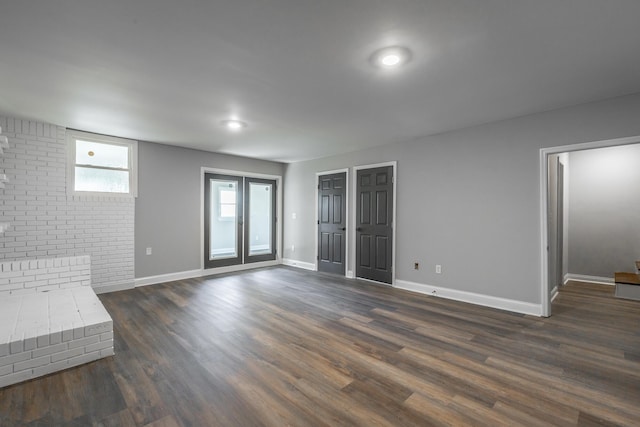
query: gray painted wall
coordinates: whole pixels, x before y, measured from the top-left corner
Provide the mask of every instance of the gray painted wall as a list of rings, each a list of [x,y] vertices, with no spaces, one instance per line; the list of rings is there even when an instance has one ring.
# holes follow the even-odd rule
[[[397,279],[539,304],[541,295],[539,152],[541,148],[630,136],[640,135],[640,93],[605,101],[517,118],[424,138],[408,143],[390,145],[328,158],[286,165],[284,207],[284,258],[311,263],[315,263],[315,172],[396,160],[398,164],[397,183]],[[442,264],[442,274],[435,274],[434,264]],[[353,269],[353,251],[349,251],[349,269]],[[422,269],[414,270],[412,264],[419,261]],[[351,197],[349,208],[353,213],[354,201]]]
[[[569,153],[570,164],[569,203],[569,255],[568,266],[571,274],[576,274],[608,278],[612,278],[615,271],[635,271],[634,261],[640,259],[640,144],[575,152]]]
[[[201,181],[201,167],[207,167],[270,175],[283,175],[283,164],[279,163],[199,151],[151,143],[139,142],[139,159],[138,194],[135,211],[135,277],[139,278],[198,269],[201,267]],[[144,255],[147,247],[152,247],[152,256]]]

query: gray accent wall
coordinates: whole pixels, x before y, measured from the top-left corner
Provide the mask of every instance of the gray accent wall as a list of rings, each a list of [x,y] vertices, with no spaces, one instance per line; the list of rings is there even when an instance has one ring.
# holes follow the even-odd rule
[[[635,271],[635,261],[640,259],[640,144],[573,152],[569,153],[570,172],[569,189],[569,253],[568,266],[570,274],[592,276],[602,278],[612,278],[615,271]]]
[[[315,173],[351,167],[349,178],[353,178],[353,166],[392,161],[398,161],[397,176],[396,279],[537,304],[541,304],[540,148],[640,135],[640,93],[619,98],[497,122],[419,139],[333,157],[290,164],[286,166],[284,208],[284,258],[315,264]],[[350,249],[348,269],[353,270],[354,252]],[[435,264],[442,264],[442,274],[435,274]],[[355,202],[352,196],[349,205],[350,213],[355,209]],[[420,270],[413,270],[414,262],[420,262]]]
[[[135,208],[135,277],[140,278],[201,269],[201,168],[205,167],[269,175],[283,175],[283,164],[279,163],[188,149],[152,143],[140,142],[138,148],[139,169],[138,180],[138,195]],[[152,255],[145,255],[147,246],[152,248]]]

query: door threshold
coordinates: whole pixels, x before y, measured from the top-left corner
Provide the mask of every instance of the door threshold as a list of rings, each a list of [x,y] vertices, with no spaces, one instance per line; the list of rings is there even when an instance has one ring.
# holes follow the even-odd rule
[[[382,282],[370,279],[359,277],[355,277],[356,280],[359,280],[369,282],[369,283],[383,285],[389,287],[393,287],[393,285],[392,283]]]

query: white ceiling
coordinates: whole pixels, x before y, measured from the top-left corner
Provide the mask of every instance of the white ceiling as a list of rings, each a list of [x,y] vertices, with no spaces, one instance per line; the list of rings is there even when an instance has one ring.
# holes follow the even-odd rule
[[[478,124],[640,91],[640,0],[240,0],[218,1],[194,0],[27,0],[2,2],[0,9],[0,112],[88,131],[205,150],[287,162],[325,156],[406,140]],[[413,59],[404,69],[393,72],[373,68],[368,60],[373,50],[389,45],[405,45],[413,51]],[[231,135],[218,123],[235,115],[249,124],[243,132]]]

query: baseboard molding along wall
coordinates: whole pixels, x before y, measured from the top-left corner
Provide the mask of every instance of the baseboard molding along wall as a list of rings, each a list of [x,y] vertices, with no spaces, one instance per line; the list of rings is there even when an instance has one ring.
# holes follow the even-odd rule
[[[571,280],[591,283],[609,285],[615,285],[614,278],[610,277],[604,277],[584,275],[568,273],[564,277],[564,284]]]
[[[555,286],[551,291],[551,302],[553,302],[558,295],[558,286]]]
[[[316,271],[316,265],[313,263],[304,262],[297,260],[284,258],[282,261],[282,264],[289,266],[303,269],[312,271]]]
[[[179,280],[183,280],[192,278],[201,277],[203,270],[199,269],[194,270],[172,273],[158,275],[139,278],[135,278],[135,287],[139,287]]]
[[[144,277],[135,279],[135,287],[139,287],[174,281],[215,275],[239,271],[243,271],[265,267],[274,266],[282,263],[278,260],[270,261],[252,263],[232,266],[209,269],[198,269],[186,271]]]
[[[542,308],[540,304],[535,304],[463,291],[439,287],[413,282],[401,280],[396,280],[395,287],[423,294],[505,310],[530,315],[541,316]],[[97,294],[129,289],[179,280],[183,280],[236,271],[246,270],[281,264],[278,260],[259,263],[205,270],[199,269],[145,277],[135,279],[133,284],[129,282],[117,283],[93,288]],[[283,259],[281,263],[289,266],[312,271],[316,271],[316,264],[290,259]],[[578,280],[587,281],[583,278],[588,276],[567,275],[569,280]],[[557,294],[557,287],[552,291],[553,299]],[[606,284],[614,284],[611,278],[611,283]]]
[[[396,280],[395,287],[401,289],[407,290],[432,296],[464,302],[514,312],[530,315],[538,316],[542,316],[542,305],[536,304],[485,295],[464,291],[432,286],[424,284],[401,280]]]

